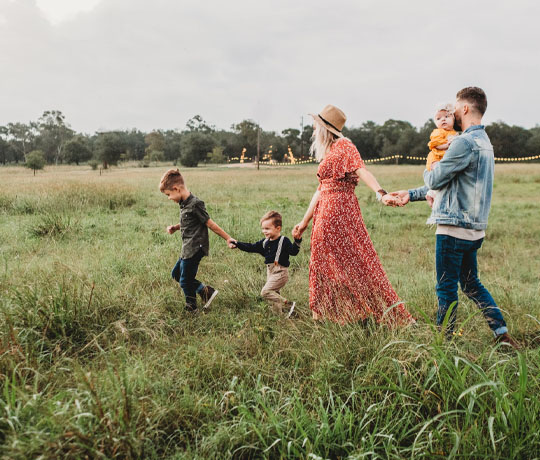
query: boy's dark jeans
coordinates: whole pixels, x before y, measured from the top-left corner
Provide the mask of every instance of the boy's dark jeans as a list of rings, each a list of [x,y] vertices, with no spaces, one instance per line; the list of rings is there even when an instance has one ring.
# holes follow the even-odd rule
[[[458,280],[462,290],[469,298],[475,302],[482,312],[494,334],[498,336],[508,331],[501,311],[488,291],[481,283],[478,277],[477,260],[477,250],[482,246],[483,238],[475,241],[471,241],[460,239],[447,235],[436,235],[436,261],[437,283],[436,289],[438,300],[437,325],[442,325],[445,316],[452,303],[456,302],[450,315],[447,332],[452,333],[455,326],[458,296]]]
[[[204,255],[203,251],[199,250],[197,254],[191,258],[185,259],[179,258],[171,273],[172,278],[179,283],[186,297],[186,309],[190,310],[194,310],[197,308],[196,299],[196,294],[202,291],[205,285],[195,278],[197,274],[198,268],[201,260]]]

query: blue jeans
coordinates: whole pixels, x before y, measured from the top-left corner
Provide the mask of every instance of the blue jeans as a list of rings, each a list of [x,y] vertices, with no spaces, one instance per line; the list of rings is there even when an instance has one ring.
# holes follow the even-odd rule
[[[478,277],[477,258],[477,250],[482,246],[483,238],[475,241],[471,241],[460,239],[447,235],[436,235],[436,261],[437,283],[436,289],[438,300],[437,325],[441,325],[450,306],[455,303],[449,319],[447,332],[452,333],[455,326],[458,296],[458,280],[463,291],[479,307],[496,337],[508,331],[501,311],[488,291],[481,283]]]
[[[186,309],[190,310],[194,310],[197,308],[196,299],[196,294],[201,292],[205,285],[195,278],[197,274],[198,268],[201,260],[204,255],[203,251],[199,250],[197,254],[191,258],[185,259],[180,258],[175,265],[171,273],[172,278],[179,283],[184,293],[186,300]]]

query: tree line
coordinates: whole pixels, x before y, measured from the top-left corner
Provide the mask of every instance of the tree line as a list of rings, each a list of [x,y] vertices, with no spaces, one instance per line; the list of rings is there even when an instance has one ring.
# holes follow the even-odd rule
[[[242,155],[246,161],[253,161],[259,151],[261,160],[291,161],[291,156],[300,160],[308,158],[313,126],[308,124],[301,129],[289,128],[279,133],[264,130],[252,120],[244,120],[231,126],[230,130],[220,130],[209,124],[199,114],[190,119],[183,130],[156,130],[146,133],[137,129],[102,132],[91,134],[77,133],[70,127],[61,111],[45,111],[38,120],[27,123],[9,123],[5,126],[0,126],[0,164],[29,163],[34,170],[45,164],[73,164],[88,163],[95,167],[101,164],[104,168],[125,161],[138,161],[143,167],[153,162],[166,161],[193,167],[202,162],[221,163],[238,160]],[[426,157],[428,152],[427,144],[431,132],[435,127],[433,120],[429,120],[419,129],[406,121],[390,119],[382,124],[368,121],[356,127],[345,127],[343,133],[356,145],[364,159],[374,159],[397,154],[421,157]],[[498,121],[487,126],[486,130],[494,147],[495,156],[513,158],[540,154],[540,126],[528,129]]]

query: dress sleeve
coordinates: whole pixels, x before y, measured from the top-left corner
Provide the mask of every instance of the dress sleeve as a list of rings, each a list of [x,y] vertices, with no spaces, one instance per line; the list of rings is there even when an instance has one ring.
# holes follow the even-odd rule
[[[361,157],[359,152],[354,144],[348,139],[341,139],[336,146],[340,153],[339,157],[340,159],[339,167],[337,169],[338,176],[343,177],[352,172],[365,167],[365,165]]]

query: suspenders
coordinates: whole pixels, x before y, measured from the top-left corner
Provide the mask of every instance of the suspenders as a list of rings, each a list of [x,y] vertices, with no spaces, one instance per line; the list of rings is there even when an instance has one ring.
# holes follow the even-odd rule
[[[275,259],[274,261],[274,265],[278,265],[279,258],[281,254],[284,237],[285,236],[281,236],[279,240],[278,247],[276,253]],[[263,248],[265,248],[269,240],[267,237],[263,242]]]

